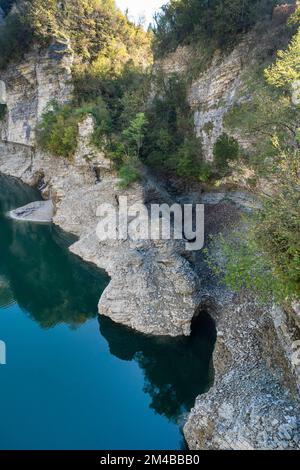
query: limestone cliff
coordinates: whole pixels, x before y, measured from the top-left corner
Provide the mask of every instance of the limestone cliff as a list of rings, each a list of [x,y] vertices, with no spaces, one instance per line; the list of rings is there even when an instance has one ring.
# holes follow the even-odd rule
[[[218,308],[210,312],[216,319],[218,336],[214,354],[215,382],[213,388],[206,394],[198,397],[185,425],[184,432],[189,448],[194,450],[205,449],[240,450],[267,449],[271,450],[300,449],[299,420],[299,362],[295,361],[295,355],[292,350],[288,351],[282,344],[296,347],[300,332],[291,321],[291,317],[284,312],[274,311],[271,306],[263,307],[258,305],[249,294],[227,296],[222,292],[215,292],[212,297],[219,303]]]
[[[1,72],[0,87],[1,91],[0,98],[0,102],[7,105],[7,111],[5,119],[0,122],[0,135],[2,141],[29,146],[34,146],[35,142],[35,129],[37,122],[48,103],[52,100],[63,102],[70,99],[73,89],[71,72],[71,68],[73,60],[73,54],[67,41],[53,40],[51,46],[45,51],[34,51],[25,57],[23,62],[19,64],[11,64],[6,70]]]
[[[259,306],[249,292],[239,296],[222,287],[200,260],[196,268],[201,280],[201,297],[210,300],[203,307],[215,318],[218,334],[214,356],[215,384],[208,393],[198,398],[184,428],[185,437],[190,449],[300,449],[299,427],[300,423],[299,400],[300,381],[299,358],[300,331],[299,326],[299,312],[296,307],[285,310],[271,305]],[[202,141],[205,159],[212,162],[214,144],[225,129],[224,118],[235,103],[251,99],[246,84],[247,79],[258,66],[259,62],[264,62],[273,49],[272,43],[282,37],[279,24],[274,26],[267,34],[251,32],[227,55],[216,52],[211,62],[199,76],[190,80],[188,99],[194,115],[195,131]],[[196,197],[190,193],[193,202],[203,202],[209,207],[212,220],[206,220],[207,233],[229,232],[237,225],[239,209],[255,210],[255,202],[246,193],[230,194],[225,189],[221,192],[212,192]],[[167,75],[175,73],[187,77],[197,53],[194,46],[184,46],[160,61],[159,65]],[[235,133],[241,147],[247,150],[251,149],[252,140],[248,137]],[[233,182],[241,188],[247,186],[245,175],[232,176],[228,181]],[[236,207],[237,218],[231,226],[229,216],[233,209],[232,201]],[[222,226],[220,214],[225,212],[228,219]]]
[[[250,99],[247,87],[247,81],[254,71],[258,69],[261,63],[268,60],[274,51],[274,44],[285,45],[286,40],[282,25],[268,24],[268,30],[265,34],[261,30],[248,33],[230,53],[222,53],[217,49],[210,60],[206,59],[201,67],[203,71],[195,73],[193,69],[199,61],[201,65],[201,48],[199,51],[197,45],[181,46],[173,53],[158,61],[156,65],[157,70],[161,69],[167,76],[175,73],[187,79],[188,85],[188,101],[194,117],[195,133],[201,140],[204,158],[209,162],[213,162],[213,147],[219,136],[225,131],[224,118],[234,104]],[[246,150],[251,149],[252,139],[247,136],[230,132],[237,139],[241,147]]]
[[[297,386],[299,371],[293,369],[292,359],[295,341],[299,340],[299,329],[286,312],[274,315],[272,307],[259,308],[250,297],[235,297],[217,285],[203,266],[201,256],[194,265],[181,246],[170,242],[137,242],[133,240],[100,243],[96,236],[97,208],[100,203],[108,202],[117,207],[119,195],[128,195],[129,203],[173,200],[164,188],[147,173],[141,183],[136,183],[126,190],[120,190],[116,175],[111,171],[110,163],[103,154],[91,147],[89,138],[93,130],[93,120],[90,115],[80,123],[77,149],[73,162],[41,152],[36,146],[34,129],[47,103],[53,99],[63,102],[69,100],[72,94],[71,70],[72,54],[67,43],[55,41],[48,50],[31,52],[19,65],[12,65],[0,75],[0,101],[7,106],[7,113],[0,125],[0,172],[20,178],[27,184],[38,186],[45,198],[52,198],[55,205],[54,223],[78,236],[78,241],[70,248],[72,252],[106,270],[112,279],[100,300],[99,311],[116,321],[147,334],[176,336],[189,334],[194,313],[208,309],[217,322],[218,337],[215,355],[216,384],[208,394],[198,398],[185,427],[185,437],[191,449],[208,448],[299,448]],[[213,144],[223,129],[223,117],[239,94],[243,84],[243,71],[250,66],[255,39],[250,35],[227,56],[215,55],[211,65],[190,86],[189,99],[194,112],[196,132],[202,136],[207,159],[211,161]],[[241,207],[252,208],[256,201],[241,192],[203,193],[200,188],[192,192],[176,195],[179,201],[205,203],[208,211],[207,233],[227,229],[232,209],[238,219]],[[166,60],[164,66],[167,72],[187,70],[191,56],[188,50],[182,49]],[[220,228],[221,212],[223,216],[224,226]],[[246,146],[252,143],[240,140]]]

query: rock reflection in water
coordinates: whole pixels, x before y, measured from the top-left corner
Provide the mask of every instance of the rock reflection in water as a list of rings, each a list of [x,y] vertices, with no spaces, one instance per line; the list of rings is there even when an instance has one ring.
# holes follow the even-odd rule
[[[214,323],[210,316],[204,312],[198,320],[191,337],[170,338],[166,337],[148,337],[116,324],[106,317],[99,317],[100,332],[107,341],[111,354],[125,361],[135,360],[143,370],[145,380],[144,391],[151,396],[151,407],[158,413],[165,416],[172,421],[176,421],[193,406],[197,395],[206,392],[212,384],[213,376],[212,354],[216,337],[216,332]]]
[[[13,179],[0,177],[0,215],[1,219],[0,242],[0,305],[8,305],[15,301],[25,311],[44,328],[52,327],[61,322],[74,326],[84,323],[88,319],[97,315],[96,307],[100,296],[108,282],[108,278],[103,271],[100,272],[69,253],[66,248],[74,241],[74,237],[68,235],[50,224],[35,224],[24,222],[17,222],[2,216],[9,210],[31,200],[36,200],[39,196],[37,192]]]
[[[85,263],[70,253],[66,249],[75,239],[50,224],[36,224],[14,221],[4,216],[7,211],[39,198],[39,193],[13,179],[0,177],[0,307],[15,304],[40,325],[41,329],[50,328],[62,323],[76,327],[97,316],[98,299],[109,281],[105,273]],[[92,356],[88,355],[91,346],[98,348],[97,341],[103,345],[103,337],[108,343],[111,354],[123,361],[136,361],[144,376],[144,391],[147,403],[150,396],[150,407],[161,417],[165,417],[175,425],[180,427],[182,417],[194,404],[196,396],[208,390],[213,380],[212,355],[215,339],[215,327],[209,315],[202,311],[193,327],[192,337],[186,338],[148,337],[116,324],[106,317],[99,317],[101,337],[93,337],[93,345],[88,344],[80,353],[79,358],[75,342],[73,355],[77,357],[76,365],[68,361],[68,355],[61,356],[63,377],[67,374],[72,382],[80,374],[81,380],[87,371],[88,381],[94,372],[91,391],[98,390],[97,398],[104,401],[104,406],[97,409],[100,416],[94,420],[94,413],[90,423],[97,427],[103,416],[107,419],[105,428],[110,425],[110,411],[105,416],[105,409],[110,407],[109,396],[101,395],[102,381],[118,383],[118,375],[123,368],[117,363],[106,377],[105,367],[102,369],[100,352]],[[143,400],[140,395],[140,383],[132,384],[136,395],[132,397],[124,392],[124,401],[130,406],[132,401]],[[39,360],[49,363],[49,348],[40,356],[34,356],[32,368],[40,367]],[[59,331],[63,331],[58,328],[51,332],[57,340],[57,349],[60,342]],[[32,374],[30,386],[35,387],[35,373]],[[9,318],[2,315],[3,324],[10,323]],[[32,341],[38,341],[39,335],[36,329]],[[84,327],[77,332],[80,337],[84,338]],[[51,344],[52,334],[42,340]],[[49,383],[45,382],[45,390],[48,390]],[[69,390],[65,398],[69,403]],[[123,362],[124,369],[130,365]],[[86,395],[90,395],[90,390],[85,390]],[[13,337],[18,339],[17,330]],[[107,363],[110,359],[109,353],[106,358]],[[127,428],[131,429],[130,419]],[[52,370],[48,364],[50,376]],[[12,377],[12,383],[18,375]],[[54,372],[60,377],[59,371]],[[43,381],[38,383],[39,388]]]

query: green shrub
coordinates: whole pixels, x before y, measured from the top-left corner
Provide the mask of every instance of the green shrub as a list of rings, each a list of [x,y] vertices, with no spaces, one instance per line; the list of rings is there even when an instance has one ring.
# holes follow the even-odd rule
[[[79,110],[80,114],[90,114],[94,117],[94,121],[95,125],[94,131],[91,137],[91,143],[96,147],[102,150],[106,147],[107,143],[107,138],[111,131],[112,124],[110,115],[106,105],[104,101],[100,95],[93,103],[82,106]]]
[[[246,229],[236,232],[230,237],[225,238],[224,236],[220,235],[214,239],[213,244],[215,247],[212,251],[206,250],[208,263],[214,272],[221,280],[227,286],[235,292],[239,292],[245,289],[250,291],[254,295],[261,301],[265,302],[276,298],[277,301],[281,301],[287,297],[286,285],[279,280],[274,274],[272,266],[267,258],[262,253],[255,240],[255,229],[249,220]],[[221,254],[222,263],[221,265],[218,253]]]
[[[0,102],[0,120],[3,120],[6,114],[7,110],[7,105],[5,104],[1,104]]]
[[[156,54],[161,56],[176,49],[179,44],[189,44],[201,39],[203,44],[206,44],[209,49],[212,43],[215,48],[220,47],[225,49],[234,45],[237,41],[240,35],[248,31],[260,20],[266,16],[271,17],[273,8],[278,2],[278,0],[171,0],[163,6],[160,12],[156,15],[154,28],[154,43]]]
[[[185,140],[185,141],[175,154],[175,167],[177,175],[180,177],[197,180],[201,182],[205,182],[209,180],[212,174],[211,166],[207,163],[202,161],[202,143],[200,139],[193,136]]]
[[[268,83],[273,86],[278,88],[283,87],[292,92],[292,87],[294,83],[299,82],[300,78],[300,68],[299,64],[300,50],[300,27],[297,33],[292,39],[288,47],[285,51],[278,51],[277,55],[277,59],[275,63],[267,69],[265,71],[265,76]]]
[[[77,147],[78,125],[83,116],[85,111],[81,112],[73,108],[71,104],[60,105],[56,102],[52,102],[48,106],[47,110],[43,113],[41,121],[37,128],[37,137],[38,143],[44,150],[56,155],[71,159]]]
[[[230,136],[225,133],[223,133],[218,139],[214,145],[214,160],[217,168],[220,173],[226,173],[229,167],[228,163],[237,159],[239,154],[239,145],[236,139]]]
[[[297,138],[300,126],[300,109],[292,98],[299,73],[298,60],[300,52],[299,30],[291,40],[285,51],[280,51],[274,64],[270,66],[268,61],[252,74],[247,77],[248,95],[251,96],[251,100],[242,101],[234,105],[224,118],[224,126],[230,133],[238,130],[239,134],[246,136],[252,143],[247,162],[255,171],[257,175],[265,177],[269,174],[272,163],[276,157],[277,151],[275,142],[279,142],[281,146],[294,150],[299,145]]]
[[[235,231],[229,238],[219,237],[214,241],[223,255],[220,263],[220,257],[210,255],[208,259],[215,272],[221,275],[227,285],[237,291],[246,288],[255,294],[263,301],[273,299],[279,303],[300,298],[300,192],[299,188],[300,154],[298,149],[294,152],[282,152],[274,164],[274,176],[276,180],[276,188],[272,197],[264,197],[262,201],[262,208],[246,220],[243,229]]]
[[[137,113],[133,120],[129,123],[129,127],[123,130],[121,136],[122,141],[126,150],[127,156],[135,157],[139,158],[145,134],[145,129],[148,123],[144,113]]]
[[[231,129],[238,129],[250,137],[254,136],[253,155],[249,163],[255,171],[254,178],[263,176],[272,192],[272,197],[264,196],[262,200],[262,208],[256,211],[256,215],[247,220],[245,228],[237,232],[230,238],[218,240],[226,262],[225,271],[216,258],[212,263],[217,272],[221,273],[226,283],[235,290],[246,288],[258,296],[264,301],[273,299],[279,303],[290,302],[295,299],[300,299],[300,192],[299,185],[300,163],[299,140],[300,116],[299,107],[292,102],[292,85],[299,75],[298,65],[299,61],[299,31],[294,37],[286,51],[280,53],[274,65],[267,68],[264,74],[266,80],[258,79],[251,84],[251,101],[236,105],[225,118],[225,125]]]
[[[28,19],[17,12],[9,14],[5,19],[5,22],[0,27],[0,48],[1,52],[0,59],[0,69],[5,68],[9,62],[20,60],[23,56],[30,48],[32,44],[34,35],[31,27],[27,20]]]
[[[151,106],[148,106],[146,114],[148,125],[142,152],[143,159],[148,165],[160,171],[171,172],[180,177],[198,180],[201,174],[206,178],[208,174],[207,168],[203,173],[203,167],[202,144],[201,139],[195,137],[193,119],[193,115],[187,100],[187,83],[175,74],[167,78],[162,75],[156,76],[156,85],[157,93],[152,101]]]
[[[204,183],[209,181],[212,177],[213,175],[213,171],[212,166],[211,164],[207,162],[204,162],[200,164],[198,168],[198,179],[199,181]]]

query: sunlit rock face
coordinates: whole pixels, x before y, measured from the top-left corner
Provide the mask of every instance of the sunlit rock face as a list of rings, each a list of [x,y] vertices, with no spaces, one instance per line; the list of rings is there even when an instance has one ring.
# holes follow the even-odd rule
[[[0,104],[6,105],[6,86],[4,81],[0,81]]]
[[[226,132],[238,140],[241,149],[247,152],[251,151],[255,136],[249,136],[244,133],[227,129],[225,119],[227,114],[235,104],[247,101],[251,98],[247,84],[247,80],[251,79],[254,71],[258,69],[263,60],[267,60],[270,56],[274,47],[274,38],[278,39],[282,35],[283,44],[278,47],[285,48],[287,44],[281,30],[282,24],[274,21],[265,33],[253,31],[243,36],[242,40],[236,45],[230,53],[221,53],[218,49],[209,60],[204,58],[200,72],[195,74],[194,69],[201,61],[201,45],[179,46],[175,52],[169,54],[157,63],[157,70],[162,69],[165,75],[177,74],[188,79],[188,102],[193,112],[195,131],[201,145],[203,156],[206,161],[212,162],[214,158],[214,145],[222,133]],[[294,86],[294,99],[296,105],[299,100],[299,85],[297,81]],[[289,7],[285,14],[291,14]]]
[[[4,21],[5,14],[2,8],[0,6],[0,26]]]
[[[249,49],[246,42],[237,48],[227,57],[223,60],[216,56],[211,67],[203,74],[199,80],[195,81],[192,85],[189,96],[189,101],[191,106],[194,111],[194,119],[196,135],[202,139],[205,157],[207,161],[213,161],[213,146],[217,139],[223,131],[223,120],[224,116],[233,104],[236,93],[240,85],[240,76],[243,69],[243,58]]]

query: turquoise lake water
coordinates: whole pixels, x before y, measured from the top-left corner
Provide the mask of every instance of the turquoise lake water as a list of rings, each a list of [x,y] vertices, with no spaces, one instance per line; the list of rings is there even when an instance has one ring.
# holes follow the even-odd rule
[[[37,192],[15,180],[0,175],[0,339],[6,343],[7,365],[0,365],[0,449],[123,449],[180,449],[185,447],[181,426],[185,415],[193,405],[197,395],[206,391],[211,384],[213,375],[211,359],[216,332],[211,321],[204,315],[189,338],[153,338],[135,333],[97,315],[97,303],[108,282],[107,274],[88,265],[69,253],[67,249],[74,239],[52,225],[47,225],[13,221],[6,217],[7,211],[40,198]]]

